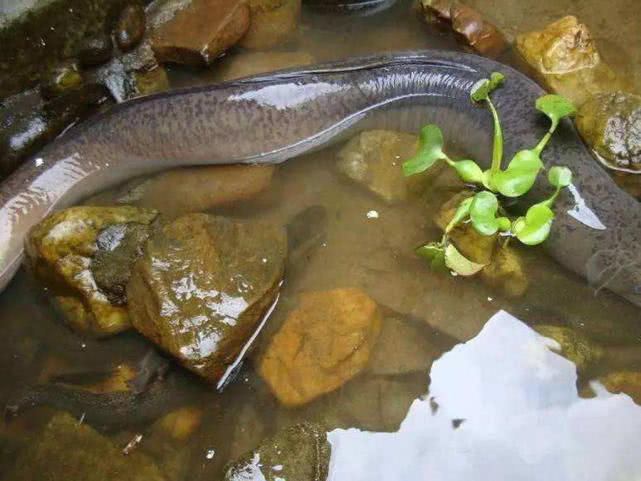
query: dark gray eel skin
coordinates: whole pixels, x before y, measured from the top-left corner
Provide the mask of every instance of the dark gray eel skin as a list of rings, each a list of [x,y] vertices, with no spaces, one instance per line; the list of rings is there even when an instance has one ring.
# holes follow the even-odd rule
[[[505,85],[492,94],[504,128],[506,160],[520,149],[535,146],[550,124],[534,107],[535,99],[545,92],[530,79],[511,68],[488,59],[456,52],[416,51],[355,58],[317,66],[282,71],[227,83],[151,96],[124,103],[67,132],[26,163],[0,186],[0,289],[4,289],[21,263],[24,239],[31,227],[53,210],[67,206],[92,193],[141,174],[177,166],[237,163],[279,163],[367,128],[390,128],[415,131],[428,122],[440,125],[447,140],[460,151],[482,162],[490,159],[492,124],[488,109],[471,104],[468,93],[474,82],[496,70],[506,75]],[[618,188],[592,157],[569,121],[564,121],[542,156],[546,165],[566,165],[573,170],[574,184],[563,191],[555,207],[557,217],[546,247],[559,263],[641,306],[638,248],[641,238],[641,208],[638,202]],[[531,194],[538,198],[551,192],[542,175]]]

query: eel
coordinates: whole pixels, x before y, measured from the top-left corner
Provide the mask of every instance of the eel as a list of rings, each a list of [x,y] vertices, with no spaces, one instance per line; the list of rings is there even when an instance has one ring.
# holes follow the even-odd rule
[[[492,94],[504,128],[505,155],[508,159],[518,150],[535,145],[548,128],[548,121],[534,109],[535,99],[545,92],[532,80],[508,66],[470,54],[426,50],[366,56],[321,65],[281,71],[220,84],[177,91],[135,99],[115,107],[65,133],[24,164],[0,185],[0,290],[5,287],[19,267],[23,254],[23,242],[30,229],[49,213],[134,176],[178,166],[241,163],[280,163],[367,129],[386,128],[417,132],[426,122],[440,125],[446,139],[455,143],[459,152],[480,161],[491,158],[492,121],[487,109],[473,105],[468,97],[471,86],[494,70],[505,74],[506,84]],[[562,192],[555,206],[557,216],[545,247],[561,265],[641,306],[641,280],[638,247],[641,242],[641,205],[617,187],[588,151],[570,122],[564,121],[542,155],[545,165],[566,164],[574,174],[574,183]],[[543,175],[529,194],[538,199],[551,192]]]

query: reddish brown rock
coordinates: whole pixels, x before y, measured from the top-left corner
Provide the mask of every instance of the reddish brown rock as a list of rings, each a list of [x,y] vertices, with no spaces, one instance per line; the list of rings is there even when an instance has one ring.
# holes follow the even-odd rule
[[[240,40],[248,29],[250,20],[250,12],[246,0],[193,0],[185,7],[177,11],[171,19],[155,28],[152,34],[151,42],[154,53],[159,61],[199,66],[208,66],[221,54]]]
[[[288,316],[280,330],[273,338],[260,363],[259,372],[282,404],[291,407],[305,404],[319,396],[337,389],[364,369],[380,331],[380,318],[376,303],[358,288],[341,288],[325,291],[308,292],[301,295],[299,307]]]

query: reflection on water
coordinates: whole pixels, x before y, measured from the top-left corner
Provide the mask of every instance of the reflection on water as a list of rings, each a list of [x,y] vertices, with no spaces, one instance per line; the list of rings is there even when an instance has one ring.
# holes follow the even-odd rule
[[[332,454],[329,479],[333,481],[433,479],[463,480],[482,479],[515,480],[628,480],[641,478],[641,461],[633,449],[641,429],[641,409],[625,394],[612,395],[597,383],[593,385],[597,397],[588,399],[580,398],[577,393],[575,365],[549,349],[557,347],[555,342],[545,338],[505,311],[498,311],[475,338],[454,348],[433,364],[430,374],[429,394],[413,402],[397,433],[379,433],[338,429],[331,432]]]

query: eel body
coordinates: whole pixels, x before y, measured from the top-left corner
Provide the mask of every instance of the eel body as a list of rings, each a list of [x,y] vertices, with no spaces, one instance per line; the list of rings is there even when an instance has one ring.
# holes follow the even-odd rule
[[[534,146],[548,128],[548,121],[534,109],[534,100],[545,92],[530,79],[509,67],[481,57],[455,52],[421,51],[362,57],[306,68],[287,70],[227,83],[145,97],[124,103],[64,134],[31,159],[0,185],[0,290],[6,286],[20,265],[24,239],[30,228],[51,211],[69,205],[90,194],[135,176],[177,166],[240,163],[279,163],[362,130],[379,127],[417,132],[427,122],[441,126],[448,143],[454,143],[459,151],[477,160],[490,159],[492,123],[487,109],[473,105],[468,98],[471,85],[496,70],[506,75],[506,84],[492,94],[503,123],[506,159],[520,149]],[[559,129],[542,156],[546,165],[566,165],[572,169],[575,183],[563,191],[554,209],[558,214],[546,246],[559,263],[641,306],[641,285],[638,250],[641,240],[641,208],[638,202],[619,189],[593,158],[568,120]],[[533,190],[533,196],[548,195],[549,189],[543,175]]]

